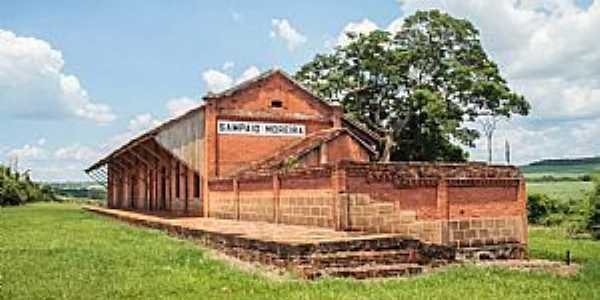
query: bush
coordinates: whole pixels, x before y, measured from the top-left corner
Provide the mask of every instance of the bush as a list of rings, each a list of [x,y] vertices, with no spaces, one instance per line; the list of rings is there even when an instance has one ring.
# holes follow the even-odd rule
[[[548,225],[559,225],[566,216],[576,209],[572,207],[569,203],[565,203],[550,197],[545,194],[534,194],[528,196],[528,219],[530,223]]]
[[[12,206],[24,204],[28,202],[45,201],[54,201],[56,198],[51,189],[47,186],[38,184],[30,180],[28,175],[23,175],[17,172],[14,172],[9,168],[0,165],[0,206],[5,206],[10,205]]]
[[[595,226],[600,226],[600,178],[596,177],[594,179],[594,186],[595,184],[594,190],[590,195],[588,201],[589,209],[588,216],[588,220],[587,224],[589,229]]]
[[[575,234],[580,233],[585,230],[587,226],[586,221],[587,220],[586,216],[587,206],[584,201],[572,199],[568,201],[563,201],[550,197],[545,194],[533,194],[528,196],[528,221],[532,224],[536,224],[548,226],[565,226],[568,232]]]

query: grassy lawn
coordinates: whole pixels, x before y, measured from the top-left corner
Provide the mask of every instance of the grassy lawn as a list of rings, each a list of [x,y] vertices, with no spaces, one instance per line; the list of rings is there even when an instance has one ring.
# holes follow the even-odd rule
[[[600,171],[600,164],[595,164],[587,163],[585,164],[557,165],[547,165],[527,166],[521,167],[527,177],[531,175],[537,174],[541,175],[566,176],[576,176],[588,174]]]
[[[535,228],[530,231],[531,253],[536,257],[557,259],[563,257],[566,250],[570,248],[576,260],[584,264],[582,273],[573,278],[560,278],[548,274],[465,267],[458,267],[423,277],[359,282],[350,280],[330,279],[313,282],[290,280],[274,280],[237,270],[223,262],[212,259],[203,249],[190,241],[178,240],[158,231],[133,227],[83,211],[73,204],[35,204],[24,207],[0,209],[0,299],[251,299],[484,299],[600,299],[600,242],[568,240],[555,230]]]
[[[552,198],[556,199],[560,199],[561,201],[576,200],[580,200],[584,198],[586,194],[592,191],[595,185],[591,182],[575,181],[571,182],[567,181],[568,182],[537,182],[527,183],[527,188],[528,194],[542,193]]]

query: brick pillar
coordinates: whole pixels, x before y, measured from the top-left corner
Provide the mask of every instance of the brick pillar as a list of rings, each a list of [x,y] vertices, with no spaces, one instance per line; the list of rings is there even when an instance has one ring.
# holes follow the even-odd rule
[[[137,177],[137,181],[136,202],[136,208],[137,208],[141,210],[145,209],[145,173],[143,168],[142,168],[140,164],[137,169],[136,175]]]
[[[157,194],[157,175],[157,169],[158,169],[155,165],[155,167],[150,173],[151,186],[150,195],[150,202],[151,210],[156,210],[157,206],[157,200],[156,202]]]
[[[520,240],[521,243],[527,245],[528,243],[528,228],[527,207],[527,203],[528,199],[527,195],[526,182],[525,178],[520,178],[519,181],[518,196],[518,200],[522,213],[522,226]]]
[[[107,206],[108,208],[112,208],[113,204],[113,189],[114,191],[113,183],[114,179],[113,178],[114,175],[109,165],[107,168]]]
[[[204,147],[204,167],[203,192],[204,190],[203,199],[203,215],[208,218],[209,214],[210,200],[210,191],[208,187],[208,180],[218,176],[218,140],[217,121],[218,109],[215,101],[209,99],[205,99],[206,103],[205,108],[204,120],[205,124],[204,128],[205,132]]]
[[[450,203],[448,197],[448,183],[447,179],[440,179],[437,186],[437,209],[438,219],[441,224],[440,229],[440,241],[433,241],[436,243],[440,243],[446,246],[449,242],[449,207]]]
[[[144,207],[146,210],[150,210],[150,170],[148,166],[146,165],[145,169],[144,186]]]
[[[335,230],[343,231],[349,229],[349,225],[348,204],[349,206],[348,196],[346,192],[346,188],[347,184],[346,179],[346,172],[344,168],[337,164],[334,169],[331,176],[332,186],[333,191],[332,204],[332,213],[331,218],[333,222]]]
[[[180,163],[178,163],[179,165],[178,172],[177,176],[179,176],[179,194],[178,207],[180,211],[184,211],[187,212],[187,196],[186,192],[187,178],[187,167]]]
[[[176,171],[176,162],[175,162],[171,160],[170,163],[170,167],[168,171],[169,172],[170,184],[170,189],[169,206],[169,210],[174,211],[176,211],[177,207],[176,206],[176,191],[177,185],[176,187],[177,182],[176,177],[177,176]]]
[[[197,215],[197,213],[195,203],[195,186],[194,181],[195,175],[194,177],[195,172],[191,169],[188,168],[188,171],[186,176],[187,178],[187,201],[188,213],[192,213],[193,215]]]
[[[275,223],[280,223],[280,181],[279,174],[275,173],[274,173],[272,177],[273,183],[273,219]]]
[[[122,208],[130,208],[130,196],[129,187],[130,189],[129,183],[130,179],[130,175],[128,171],[126,171],[124,175],[123,184],[123,203]]]
[[[156,176],[156,184],[157,182],[156,191],[156,204],[157,210],[164,210],[164,207],[162,207],[162,204],[164,200],[162,197],[163,193],[162,192],[162,185],[161,180],[163,179],[162,168],[163,167],[160,163],[157,167]]]

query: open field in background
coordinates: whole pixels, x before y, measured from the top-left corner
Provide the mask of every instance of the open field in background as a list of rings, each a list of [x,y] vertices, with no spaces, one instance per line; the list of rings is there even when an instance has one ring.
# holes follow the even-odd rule
[[[314,282],[300,281],[284,277],[277,279],[242,271],[224,262],[213,259],[209,253],[191,241],[175,239],[155,230],[137,228],[83,211],[77,205],[40,203],[26,206],[0,209],[0,299],[147,299],[151,298],[180,299],[407,299],[423,298],[432,299],[498,298],[507,299],[589,299],[600,298],[600,242],[570,240],[558,229],[532,228],[530,232],[531,253],[534,257],[560,259],[568,249],[572,251],[574,259],[584,264],[582,273],[573,278],[560,278],[549,274],[466,267],[454,267],[447,271],[415,278],[366,281],[327,279]]]
[[[520,169],[525,173],[526,177],[534,176],[553,175],[555,176],[570,177],[570,176],[575,177],[596,172],[600,172],[600,164],[594,163],[590,163],[578,164],[574,163],[569,165],[546,165],[524,166]]]
[[[580,200],[593,190],[594,186],[593,182],[573,181],[566,181],[564,182],[535,182],[527,183],[527,191],[529,195],[543,193],[550,197],[561,201]]]

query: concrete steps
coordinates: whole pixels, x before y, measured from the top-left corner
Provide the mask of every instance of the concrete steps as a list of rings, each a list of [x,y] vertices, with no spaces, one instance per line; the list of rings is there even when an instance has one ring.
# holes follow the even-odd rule
[[[342,251],[333,253],[321,254],[313,254],[310,259],[311,264],[318,267],[323,268],[350,267],[360,267],[360,266],[376,264],[381,265],[389,265],[409,263],[417,263],[418,259],[416,251],[403,249],[401,250],[391,250],[369,251]]]

